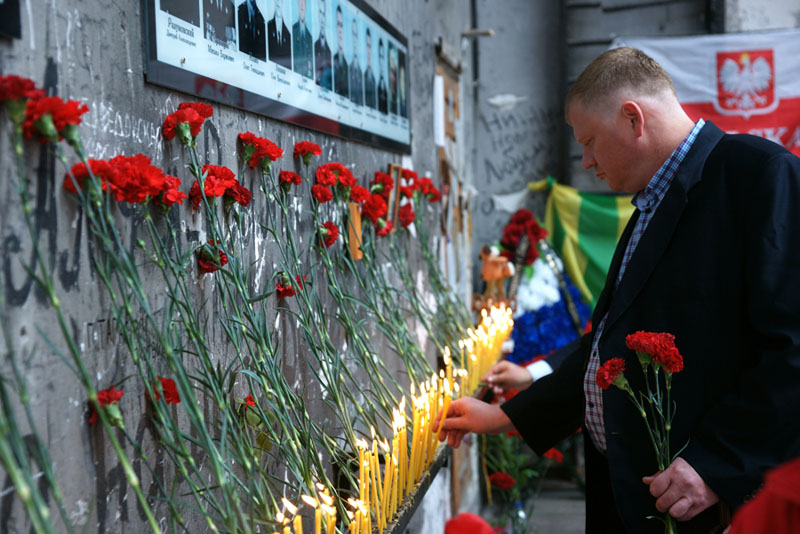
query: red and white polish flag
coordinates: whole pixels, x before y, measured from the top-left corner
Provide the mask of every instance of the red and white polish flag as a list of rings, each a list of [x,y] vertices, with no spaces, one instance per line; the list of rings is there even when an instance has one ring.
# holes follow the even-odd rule
[[[749,133],[767,138],[784,146],[796,155],[800,156],[800,47],[800,29],[777,31],[662,38],[617,38],[612,46],[631,46],[642,50],[661,64],[673,79],[679,99],[689,116],[694,120],[701,118],[712,121],[727,133]]]

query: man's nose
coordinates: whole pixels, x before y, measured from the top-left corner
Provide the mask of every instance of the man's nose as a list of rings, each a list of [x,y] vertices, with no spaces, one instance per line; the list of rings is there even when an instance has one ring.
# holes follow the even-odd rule
[[[582,165],[583,169],[589,169],[596,166],[596,162],[591,151],[588,148],[584,147],[583,152],[582,161]]]

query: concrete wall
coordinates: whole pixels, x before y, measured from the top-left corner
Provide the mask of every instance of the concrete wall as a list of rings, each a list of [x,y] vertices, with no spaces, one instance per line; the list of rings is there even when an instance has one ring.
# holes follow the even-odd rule
[[[190,182],[178,144],[164,144],[159,130],[164,117],[182,103],[196,98],[144,83],[141,7],[139,0],[21,0],[22,39],[0,41],[0,72],[28,77],[52,94],[83,101],[91,108],[80,128],[89,157],[100,158],[141,153],[152,156],[154,164],[184,179],[185,190]],[[140,532],[143,525],[133,494],[128,491],[118,464],[102,439],[86,431],[85,394],[57,356],[50,351],[38,331],[58,342],[60,338],[43,296],[22,267],[31,261],[31,248],[16,200],[14,166],[5,164],[0,179],[0,277],[11,344],[22,358],[37,421],[52,455],[64,494],[64,503],[78,530],[90,532]],[[61,188],[63,171],[44,148],[34,150],[25,163],[33,182],[34,213],[41,244],[52,262],[63,308],[69,311],[71,326],[100,385],[135,373],[115,332],[104,295],[90,265],[90,247],[80,213]],[[441,0],[415,0],[412,5],[396,0],[377,0],[368,2],[409,39],[413,167],[439,181],[437,154],[433,147],[432,94],[436,37],[440,37],[467,59],[471,44],[462,42],[459,33],[470,25],[469,5]],[[401,155],[321,134],[244,111],[214,104],[215,114],[207,123],[197,146],[211,163],[237,168],[236,133],[247,131],[269,138],[287,150],[279,168],[293,169],[290,150],[296,141],[310,139],[323,147],[322,161],[341,161],[350,167],[362,185],[390,162],[401,162]],[[6,476],[0,471],[0,532],[21,532],[29,529]],[[126,388],[123,410],[131,422],[129,429],[154,452],[145,420],[143,390],[132,385]],[[300,384],[308,381],[293,354],[302,359],[302,342],[297,328],[285,320],[282,344],[287,353],[287,373]],[[131,247],[142,230],[129,209],[122,207],[119,214],[130,234]],[[463,121],[472,122],[472,86],[462,83]],[[273,251],[254,235],[249,249],[256,259],[269,258]],[[7,126],[0,128],[0,161],[12,162]],[[472,131],[462,136],[461,159],[472,152]],[[463,181],[472,182],[471,166],[457,160]],[[207,280],[197,283],[196,291],[213,295],[214,283]],[[308,240],[313,229],[299,219],[298,227]],[[438,499],[447,498],[447,484],[439,484]],[[465,77],[471,80],[470,64],[465,62]],[[322,418],[320,403],[311,407]],[[217,326],[210,335],[223,338]],[[193,231],[191,219],[184,230]],[[309,390],[312,400],[318,392]]]
[[[523,0],[506,1],[499,5],[491,0],[476,0],[478,27],[495,30],[495,36],[478,39],[478,64],[475,94],[476,104],[474,169],[476,187],[479,193],[475,207],[474,251],[483,245],[497,243],[502,235],[502,229],[513,212],[522,207],[537,207],[536,214],[543,216],[541,199],[527,193],[527,183],[550,175],[563,176],[562,139],[564,129],[562,113],[563,78],[562,74],[564,38],[562,20],[562,8],[559,2],[531,2]],[[476,270],[474,277],[479,288],[479,274]]]
[[[770,2],[760,2],[756,0],[725,0],[725,32],[757,31],[796,28],[800,27],[800,4],[793,0],[778,0]]]

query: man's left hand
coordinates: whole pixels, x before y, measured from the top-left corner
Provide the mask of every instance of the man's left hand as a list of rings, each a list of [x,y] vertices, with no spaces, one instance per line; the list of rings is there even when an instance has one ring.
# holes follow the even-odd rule
[[[642,479],[644,483],[649,485],[651,494],[657,498],[656,507],[661,513],[669,511],[670,515],[680,521],[688,521],[704,510],[717,503],[720,499],[716,494],[704,481],[689,463],[678,456],[666,470]]]

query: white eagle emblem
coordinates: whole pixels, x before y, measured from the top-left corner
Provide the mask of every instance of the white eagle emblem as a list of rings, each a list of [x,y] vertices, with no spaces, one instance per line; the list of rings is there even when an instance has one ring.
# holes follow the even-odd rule
[[[750,53],[744,52],[739,55],[738,62],[730,55],[724,58],[719,58],[721,62],[718,73],[718,106],[722,112],[741,114],[747,117],[752,114],[767,112],[774,108],[775,102],[773,86],[774,69],[766,57],[761,55],[752,59]]]

